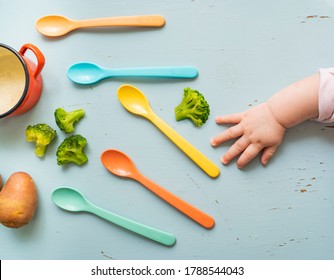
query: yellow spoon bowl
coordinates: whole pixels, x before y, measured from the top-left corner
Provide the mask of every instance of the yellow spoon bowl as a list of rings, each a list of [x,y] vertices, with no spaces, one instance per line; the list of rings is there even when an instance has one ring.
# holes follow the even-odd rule
[[[148,101],[145,96],[140,90],[133,86],[125,84],[118,88],[118,96],[119,100],[125,109],[134,114],[144,117],[149,120],[157,127],[177,146],[191,159],[206,173],[211,177],[215,177],[219,176],[220,172],[219,168],[211,161],[197,149],[174,130],[154,113],[150,106]]]

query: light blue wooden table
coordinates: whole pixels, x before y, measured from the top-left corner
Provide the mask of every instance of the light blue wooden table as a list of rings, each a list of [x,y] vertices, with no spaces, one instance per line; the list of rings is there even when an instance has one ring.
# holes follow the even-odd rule
[[[18,49],[27,42],[37,45],[47,58],[43,72],[44,86],[42,97],[36,107],[28,113],[19,117],[0,120],[0,173],[5,180],[14,172],[21,170],[30,173],[35,180],[39,193],[39,209],[34,219],[28,226],[15,230],[0,226],[0,259],[334,259],[334,157],[333,128],[320,124],[308,122],[289,130],[275,158],[266,168],[256,159],[243,170],[236,169],[235,162],[227,166],[220,165],[220,157],[228,148],[231,142],[215,149],[210,146],[209,139],[227,127],[218,127],[213,120],[216,115],[243,111],[264,101],[278,90],[294,81],[334,64],[334,1],[314,0],[248,1],[244,0],[120,1],[70,1],[66,0],[44,1],[0,0],[1,42]],[[25,142],[25,127],[42,121],[54,125],[53,112],[58,106],[69,110],[84,108],[87,114],[76,130],[88,139],[87,153],[90,162],[84,167],[70,166],[63,168],[57,166],[55,152],[63,137],[61,133],[43,160],[34,156],[32,144]],[[175,246],[168,248],[128,232],[90,214],[72,214],[57,208],[50,199],[53,189],[63,185],[79,188],[95,204],[137,221],[175,234],[177,241]],[[217,225],[211,230],[204,229],[156,197],[135,181],[120,179],[107,172],[100,162],[100,153],[108,148],[120,149],[132,158],[140,171],[152,180],[214,217]],[[154,111],[165,121],[218,165],[221,171],[219,178],[213,180],[204,173],[150,123],[129,113],[120,105],[116,94],[118,87],[126,83],[133,84],[145,93]],[[81,61],[91,61],[107,67],[129,67],[186,65],[198,67],[200,74],[196,80],[111,79],[92,86],[77,86],[67,79],[65,72],[70,65]],[[49,39],[36,32],[34,25],[38,18],[48,14],[62,14],[75,19],[144,14],[162,14],[166,19],[166,25],[160,29],[120,28],[76,31],[63,38]],[[174,107],[180,102],[184,88],[188,86],[203,92],[211,106],[210,120],[201,128],[196,128],[190,121],[176,122],[174,118]]]

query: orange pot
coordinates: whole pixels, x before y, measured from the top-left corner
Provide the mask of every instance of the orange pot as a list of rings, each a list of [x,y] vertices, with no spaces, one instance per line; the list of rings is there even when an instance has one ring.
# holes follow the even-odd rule
[[[41,72],[45,63],[45,58],[41,51],[35,46],[29,43],[22,46],[19,52],[4,44],[0,44],[0,118],[19,115],[29,111],[39,100],[42,90],[42,79]],[[37,65],[25,55],[25,54],[28,49],[36,56]]]

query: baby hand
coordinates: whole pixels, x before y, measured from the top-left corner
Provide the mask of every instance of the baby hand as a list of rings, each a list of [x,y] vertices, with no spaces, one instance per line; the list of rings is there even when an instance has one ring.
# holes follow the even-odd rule
[[[235,138],[239,138],[230,148],[221,159],[222,164],[228,164],[232,159],[241,154],[237,162],[237,167],[242,168],[254,158],[263,150],[261,161],[263,165],[266,165],[273,156],[283,139],[286,128],[279,123],[276,119],[267,103],[263,103],[259,105],[241,113],[223,116],[219,116],[215,119],[217,124],[236,124],[218,135],[212,138],[210,142],[212,146],[217,146],[224,142]]]

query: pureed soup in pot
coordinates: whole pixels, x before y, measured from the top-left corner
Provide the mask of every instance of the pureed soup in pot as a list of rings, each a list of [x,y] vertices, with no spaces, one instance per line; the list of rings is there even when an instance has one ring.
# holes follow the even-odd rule
[[[0,118],[5,118],[11,116],[16,116],[24,113],[30,110],[38,101],[41,95],[42,89],[42,79],[41,72],[45,64],[45,58],[42,52],[33,44],[27,43],[22,46],[18,52],[10,47],[0,43]],[[36,63],[27,57],[25,53],[29,50],[33,55],[34,53]]]
[[[14,108],[20,101],[22,97],[22,93],[25,92],[26,82],[26,74],[24,66],[21,59],[17,56],[11,51],[6,48],[0,47],[0,115],[4,114],[8,112]]]

